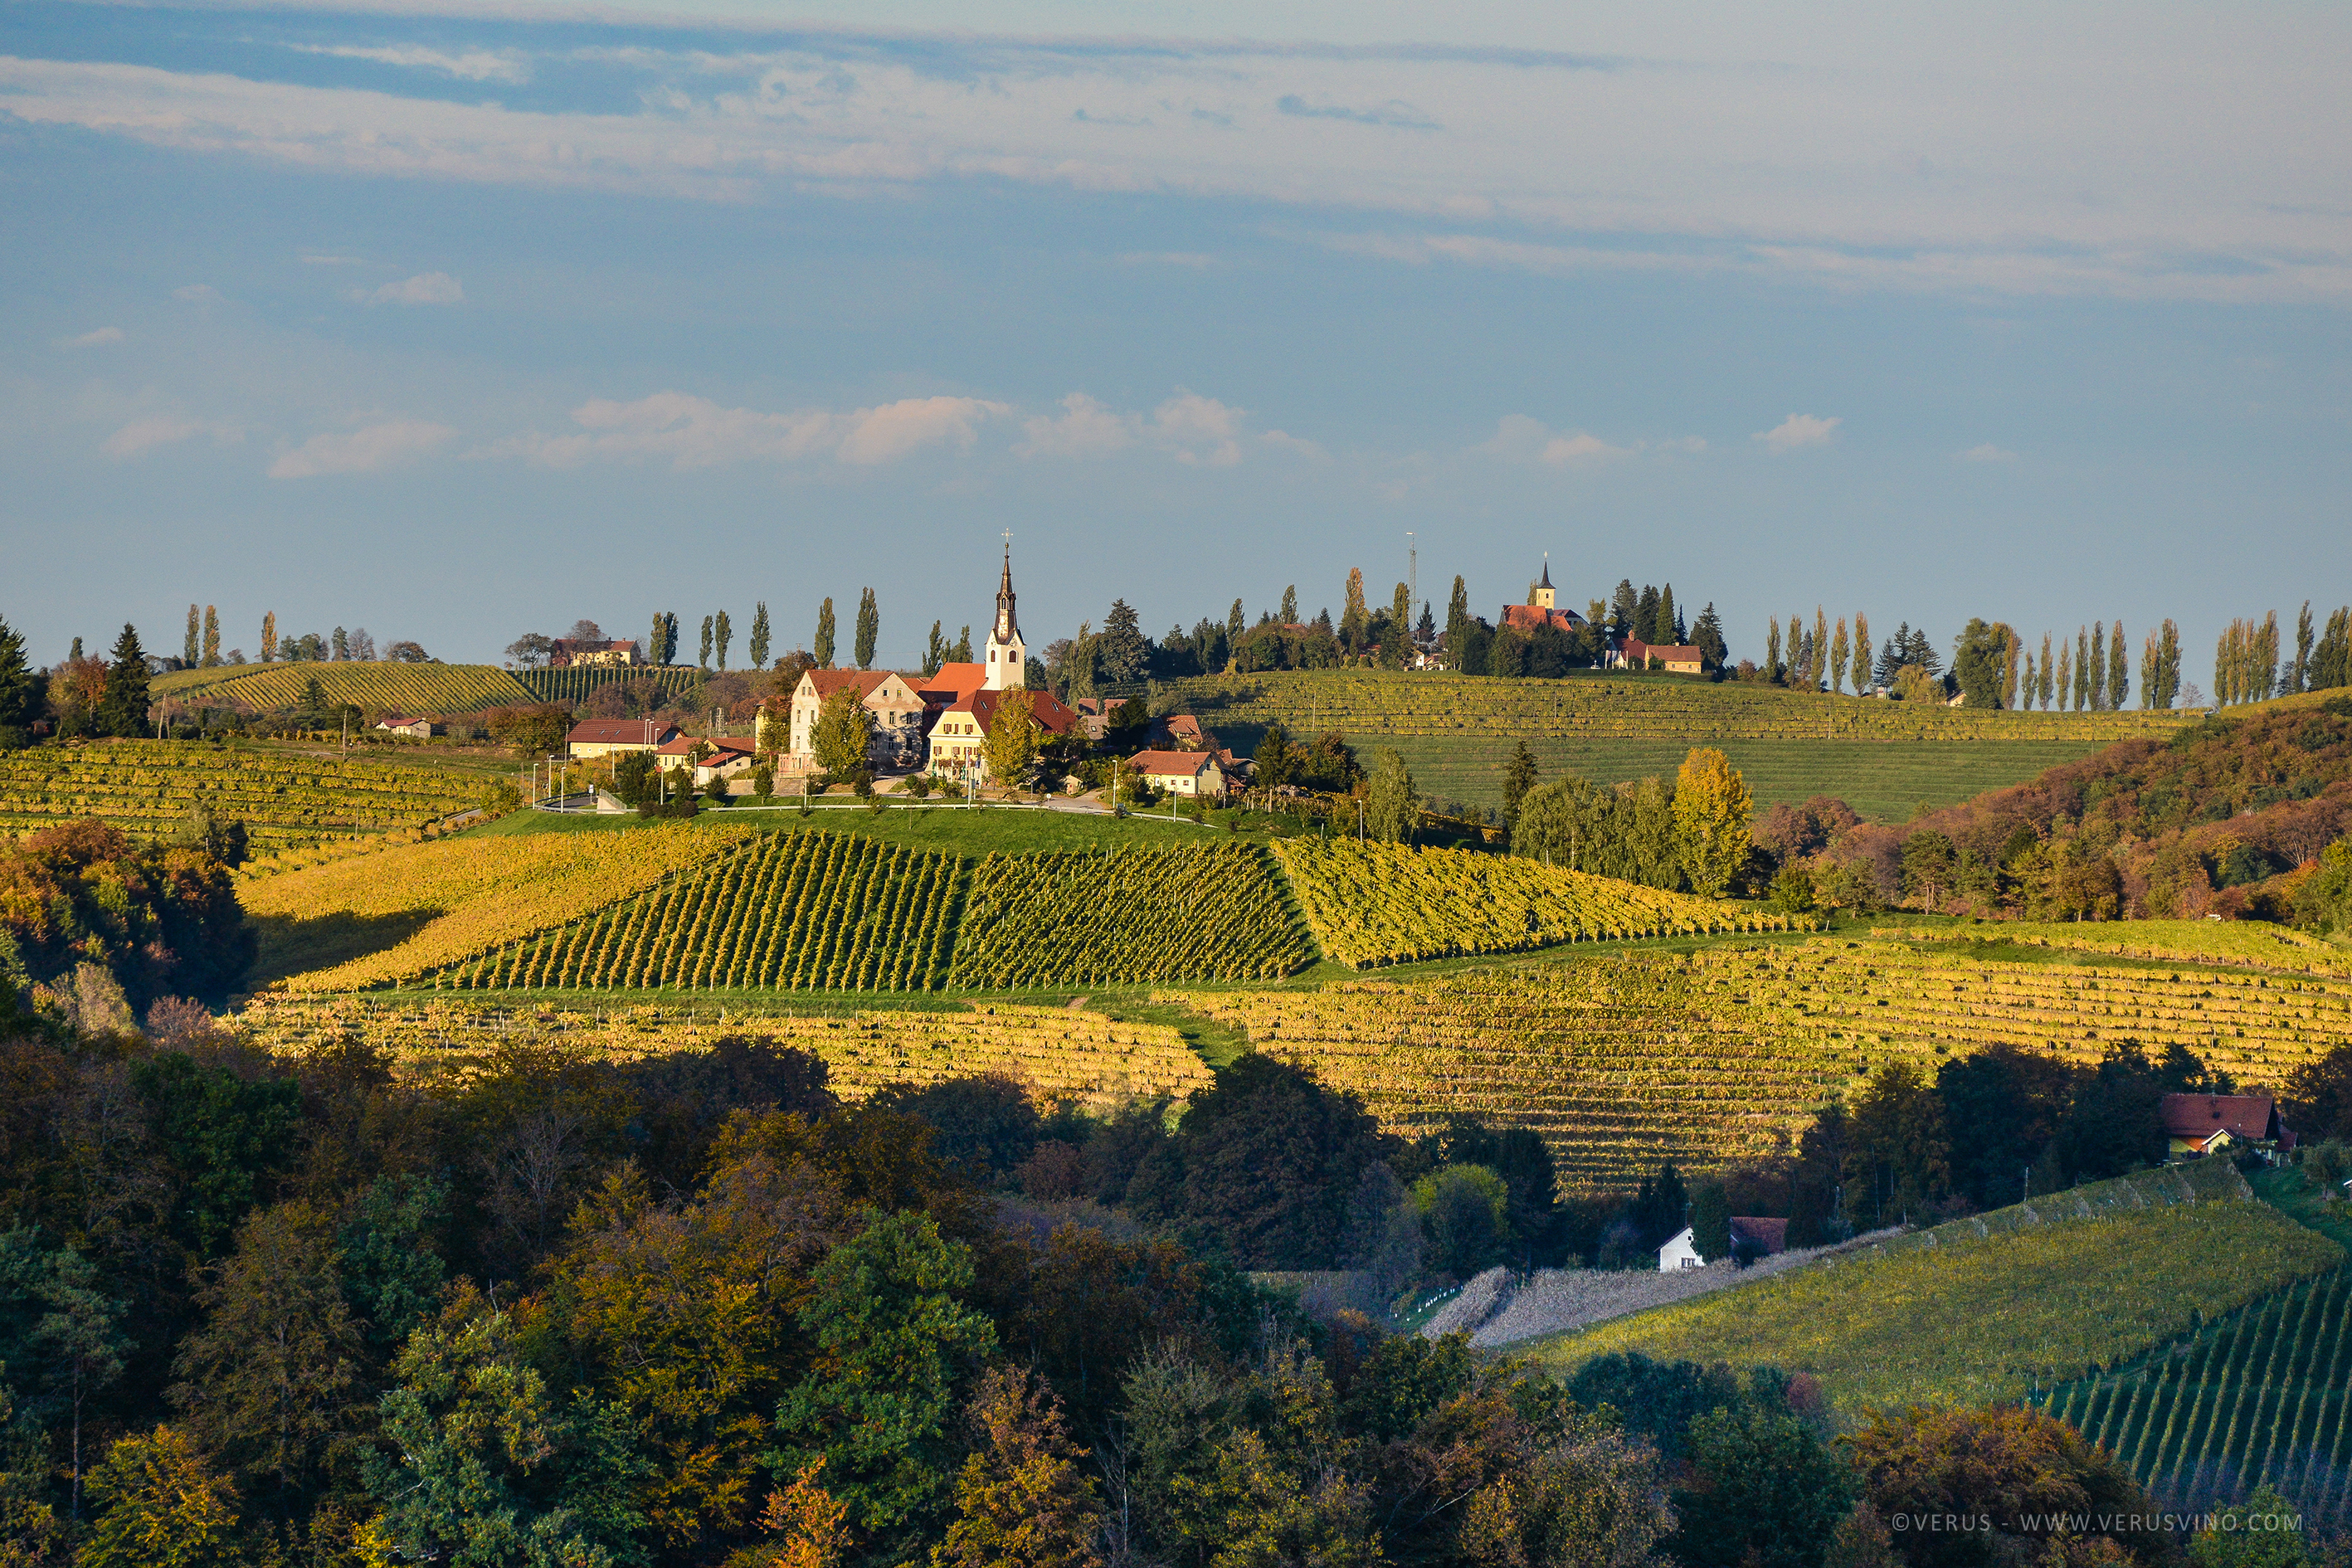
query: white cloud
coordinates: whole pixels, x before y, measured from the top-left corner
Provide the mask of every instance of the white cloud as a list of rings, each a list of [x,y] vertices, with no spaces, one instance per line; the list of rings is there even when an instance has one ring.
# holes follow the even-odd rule
[[[1018,456],[1081,458],[1109,454],[1133,445],[1139,437],[1140,420],[1135,416],[1117,414],[1086,393],[1072,393],[1062,400],[1063,414],[1056,416],[1034,416],[1024,421],[1024,440],[1013,449]]]
[[[289,45],[300,52],[365,60],[408,68],[427,69],[465,80],[492,80],[521,85],[532,79],[529,58],[513,51],[470,50],[456,54],[422,47],[373,47],[345,46]]]
[[[218,291],[211,286],[203,284],[192,284],[174,289],[172,292],[174,299],[188,302],[207,303],[217,303],[222,298]]]
[[[299,479],[332,475],[371,473],[413,462],[439,447],[457,433],[446,426],[418,420],[395,420],[371,426],[349,433],[316,435],[299,447],[279,456],[267,472],[273,479]]]
[[[1984,443],[1958,454],[1961,460],[1975,463],[2008,463],[2016,461],[2019,455],[1991,443]]]
[[[446,273],[435,271],[384,285],[357,297],[369,305],[395,304],[406,306],[460,303],[465,299],[459,280]]]
[[[1764,443],[1771,452],[1778,454],[1831,443],[1837,428],[1842,423],[1842,416],[1820,417],[1809,415],[1791,413],[1778,426],[1769,430],[1755,433],[1750,438]]]
[[[118,343],[124,340],[124,334],[120,328],[109,325],[64,340],[62,346],[72,347],[85,347]]]
[[[2352,14],[2213,6],[2165,28],[2056,27],[2023,8],[1965,23],[1832,9],[1761,24],[1691,29],[1676,12],[1575,15],[1556,26],[1608,40],[1605,57],[1497,49],[996,37],[808,29],[788,35],[747,29],[719,50],[653,44],[601,51],[606,69],[631,74],[608,111],[549,110],[95,61],[0,58],[0,89],[15,120],[67,125],[214,158],[251,158],[310,171],[741,200],[771,191],[830,188],[853,195],[959,179],[1260,202],[1302,213],[1376,215],[1389,232],[1351,242],[1403,258],[1558,271],[1733,269],[1843,288],[2238,301],[2352,300],[2352,137],[2312,134],[2352,101]],[[329,46],[329,52],[484,82],[520,79],[529,63],[512,51]]]
[[[101,446],[101,452],[117,461],[125,460],[156,447],[178,443],[199,435],[210,435],[216,444],[224,445],[242,439],[244,431],[236,426],[162,414],[134,420],[117,430]]]
[[[534,433],[483,447],[480,456],[520,456],[549,467],[572,467],[591,460],[666,458],[679,470],[744,461],[789,462],[829,453],[844,463],[873,467],[939,444],[970,448],[982,420],[1012,412],[1007,405],[966,397],[945,396],[908,399],[845,413],[815,409],[779,414],[723,406],[709,399],[670,390],[631,402],[593,400],[572,412],[585,434],[551,437]]]
[[[1513,461],[1538,462],[1559,468],[1591,468],[1639,455],[1646,450],[1696,452],[1705,449],[1705,440],[1695,436],[1654,442],[1638,439],[1623,444],[1613,443],[1584,430],[1554,432],[1543,423],[1525,415],[1502,416],[1495,435],[1475,450]]]
[[[1185,463],[1218,467],[1235,466],[1243,458],[1240,439],[1247,411],[1181,388],[1149,415],[1116,412],[1086,393],[1074,393],[1064,398],[1060,416],[1032,417],[1024,422],[1024,440],[1013,448],[1023,458],[1086,458],[1104,456],[1135,446],[1151,446]],[[1311,446],[1276,432],[1260,438]]]

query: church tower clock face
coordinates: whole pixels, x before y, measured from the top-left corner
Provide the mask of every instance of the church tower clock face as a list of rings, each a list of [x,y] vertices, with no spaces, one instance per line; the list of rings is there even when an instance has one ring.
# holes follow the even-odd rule
[[[995,617],[987,643],[983,690],[1025,689],[1025,647],[1017,626],[1016,597],[1010,573],[1008,531]]]

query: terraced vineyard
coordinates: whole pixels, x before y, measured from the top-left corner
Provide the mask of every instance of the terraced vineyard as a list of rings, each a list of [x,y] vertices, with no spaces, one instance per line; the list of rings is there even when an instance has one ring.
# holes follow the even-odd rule
[[[1277,851],[1324,955],[1358,968],[1469,954],[1525,951],[1570,942],[1726,931],[1791,929],[1789,918],[1756,913],[1729,903],[1695,898],[1511,858],[1450,849],[1416,849],[1390,845],[1300,838],[1277,843]]]
[[[1338,729],[1366,744],[1384,736],[1659,740],[1685,743],[1729,740],[2057,741],[2099,743],[2137,736],[2167,734],[2189,721],[2179,711],[2078,713],[1978,710],[1791,691],[1778,688],[1675,677],[1591,674],[1553,680],[1350,669],[1204,677],[1174,683],[1187,701],[1215,726],[1260,727],[1278,721],[1297,731]]]
[[[2137,1038],[2153,1057],[2177,1040],[2247,1084],[2278,1084],[2288,1070],[2352,1036],[2352,981],[2241,973],[1987,961],[1903,942],[1822,940],[1562,959],[1411,982],[1363,979],[1302,992],[1158,994],[1246,1033],[1255,1046],[1360,1092],[1386,1127],[1414,1131],[1457,1110],[1540,1131],[1553,1148],[1564,1187],[1591,1191],[1623,1187],[1666,1158],[1696,1169],[1769,1152],[1781,1133],[1798,1131],[1812,1110],[1891,1057],[1917,1060],[1931,1072],[1938,1058],[2000,1040],[2093,1061],[2111,1040]]]
[[[2335,976],[2352,976],[2352,951],[2289,928],[2253,921],[2135,921],[2106,922],[2009,922],[1970,934],[1989,941],[2122,957],[2208,964],[2241,965],[2268,970]],[[1910,928],[1891,922],[1873,929],[1872,935],[1913,940],[1949,940],[1955,933],[1948,928]]]
[[[515,679],[537,700],[572,705],[585,701],[595,690],[607,686],[636,686],[648,681],[673,697],[682,697],[701,685],[702,672],[696,668],[677,666],[638,666],[625,668],[573,666],[562,668],[533,669],[517,673]]]
[[[163,836],[177,831],[198,802],[247,824],[249,846],[257,854],[419,825],[479,805],[482,786],[444,771],[373,759],[339,760],[196,742],[124,740],[48,745],[0,753],[0,831],[20,833],[82,817],[98,816],[138,837]]]
[[[1937,1227],[1873,1250],[1846,1254],[1748,1285],[1603,1323],[1531,1346],[1541,1362],[1563,1369],[1600,1354],[1634,1350],[1666,1359],[1774,1364],[1819,1378],[1835,1413],[1849,1422],[1869,1406],[1946,1399],[1972,1404],[2010,1400],[2137,1355],[2204,1321],[2221,1317],[2294,1281],[2343,1268],[2342,1248],[2250,1197],[2224,1163],[2192,1177],[2164,1170]]]
[[[439,970],[431,977],[436,988],[703,989],[707,988],[920,990],[936,985],[946,967],[959,861],[951,856],[892,845],[860,834],[759,833],[666,886],[618,903],[577,910],[560,928]]]
[[[516,1011],[460,1001],[345,997],[320,1002],[275,994],[255,997],[239,1017],[257,1045],[297,1055],[351,1034],[391,1053],[400,1071],[422,1076],[453,1071],[514,1045],[546,1044],[610,1061],[704,1047],[722,1036],[745,1036],[814,1051],[829,1064],[834,1092],[855,1100],[888,1083],[922,1083],[983,1071],[1011,1072],[1044,1100],[1073,1100],[1096,1110],[1111,1110],[1135,1098],[1185,1098],[1210,1084],[1210,1073],[1173,1027],[1120,1021],[1087,1010],[987,1004],[956,1011],[864,1011],[847,1017],[801,1017],[731,1009],[694,1011],[652,1006],[592,1011]]]
[[[961,988],[995,990],[1036,985],[1076,986],[1176,980],[1276,979],[1306,965],[1314,956],[1265,858],[1253,847],[1217,845],[1200,848],[988,857],[975,870],[957,945],[950,984]]]
[[[259,711],[288,710],[300,706],[310,681],[316,679],[330,702],[355,704],[370,714],[394,710],[410,715],[466,713],[497,706],[530,703],[536,700],[511,672],[488,665],[411,664],[391,661],[309,661],[220,667],[168,672],[152,679],[151,694],[200,704],[234,702]]]
[[[625,900],[677,874],[733,851],[753,830],[671,823],[619,835],[539,834],[500,837],[465,837],[386,849],[380,854],[291,871],[247,885],[239,896],[259,929],[261,952],[251,982],[312,993],[357,990],[408,982],[573,921],[582,914]]]
[[[2168,1503],[2200,1509],[2242,1496],[2265,1480],[2321,1521],[2334,1525],[2352,1511],[2352,1275],[2340,1268],[2280,1290],[2126,1364],[2042,1393],[2032,1402],[2079,1426]]]

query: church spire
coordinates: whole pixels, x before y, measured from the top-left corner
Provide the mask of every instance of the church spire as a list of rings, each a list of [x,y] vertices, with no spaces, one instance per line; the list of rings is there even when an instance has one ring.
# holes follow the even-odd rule
[[[1025,687],[1025,646],[1017,626],[1016,597],[1010,573],[1010,531],[1005,534],[1005,552],[997,600],[997,615],[987,643],[983,689],[992,691]]]
[[[1016,597],[1010,573],[1009,535],[1004,547],[1004,557],[997,601],[996,636],[999,642],[1011,643],[1018,637],[1015,606]]]

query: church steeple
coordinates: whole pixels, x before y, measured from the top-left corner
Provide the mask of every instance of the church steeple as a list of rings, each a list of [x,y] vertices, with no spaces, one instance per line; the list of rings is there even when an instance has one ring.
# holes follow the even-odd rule
[[[1531,597],[1531,603],[1546,610],[1556,608],[1556,594],[1549,575],[1549,558],[1547,551],[1544,556],[1542,574]]]
[[[996,616],[988,639],[983,690],[1025,689],[1025,647],[1017,625],[1016,598],[1010,572],[1008,531],[998,595]]]

